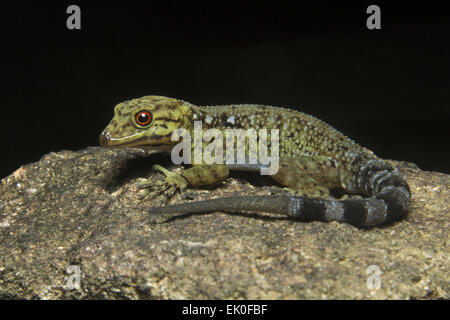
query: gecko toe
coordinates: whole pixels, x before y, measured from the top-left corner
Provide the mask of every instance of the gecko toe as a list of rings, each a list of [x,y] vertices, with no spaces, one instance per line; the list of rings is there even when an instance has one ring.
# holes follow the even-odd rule
[[[161,173],[165,176],[168,177],[174,174],[174,173],[170,171],[159,165],[153,165],[152,167],[152,171],[160,172]]]
[[[271,194],[271,195],[276,194],[285,194],[286,192],[287,191],[283,188],[276,186],[264,186],[263,189]]]
[[[183,200],[193,200],[198,193],[197,191],[187,191],[187,189],[185,186],[184,188],[180,188],[180,195]]]

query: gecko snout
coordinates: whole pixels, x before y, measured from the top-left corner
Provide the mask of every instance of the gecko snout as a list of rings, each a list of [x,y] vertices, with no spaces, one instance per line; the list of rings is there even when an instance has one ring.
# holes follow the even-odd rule
[[[103,147],[107,147],[109,143],[110,139],[110,133],[108,131],[104,131],[100,134],[99,139],[99,144]]]

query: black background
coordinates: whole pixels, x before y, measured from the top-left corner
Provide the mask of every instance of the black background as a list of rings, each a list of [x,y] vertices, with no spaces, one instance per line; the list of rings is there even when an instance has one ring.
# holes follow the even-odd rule
[[[275,1],[239,2],[227,1],[101,2],[90,3],[81,1],[39,2],[1,1],[1,13],[2,68],[2,91],[0,128],[2,151],[0,177],[4,177],[23,164],[36,161],[48,152],[64,149],[78,150],[98,143],[98,135],[111,119],[114,105],[128,99],[152,94],[179,98],[198,105],[244,103],[255,103],[291,107],[319,117],[384,158],[413,162],[423,169],[448,172],[448,147],[450,108],[450,12],[438,1],[416,3],[408,1],[386,3],[377,1],[341,2],[289,2]],[[74,3],[81,7],[81,30],[67,30],[66,25],[66,7]],[[367,30],[366,25],[366,7],[374,3],[381,7],[381,30]]]

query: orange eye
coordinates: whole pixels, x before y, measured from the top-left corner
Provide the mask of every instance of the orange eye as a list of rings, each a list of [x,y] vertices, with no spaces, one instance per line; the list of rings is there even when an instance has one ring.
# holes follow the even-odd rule
[[[139,112],[135,115],[135,117],[136,123],[141,126],[146,126],[150,124],[152,120],[152,115],[150,111],[144,110]]]

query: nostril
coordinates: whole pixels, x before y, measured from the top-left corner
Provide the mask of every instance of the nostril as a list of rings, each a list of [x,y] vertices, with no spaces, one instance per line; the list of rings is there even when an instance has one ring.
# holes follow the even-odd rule
[[[103,131],[99,137],[99,144],[104,147],[107,146],[107,145],[109,141],[109,133],[104,131]]]

